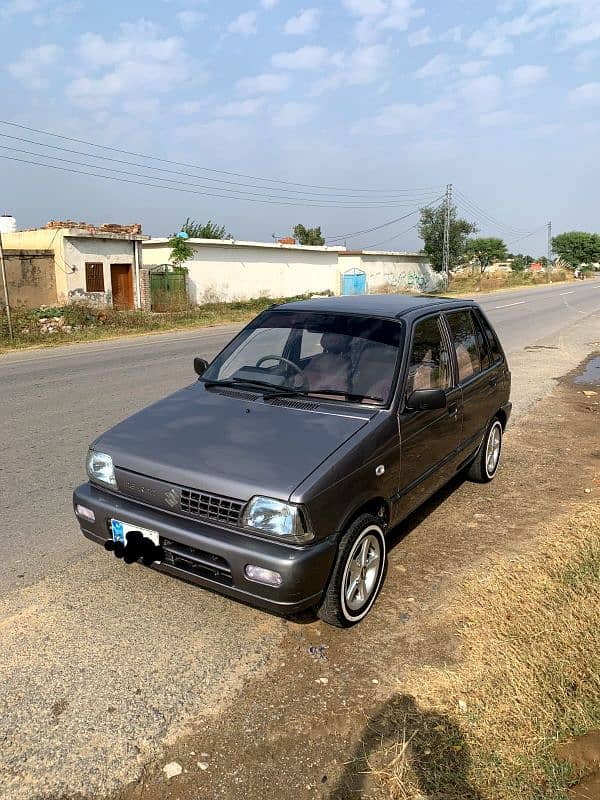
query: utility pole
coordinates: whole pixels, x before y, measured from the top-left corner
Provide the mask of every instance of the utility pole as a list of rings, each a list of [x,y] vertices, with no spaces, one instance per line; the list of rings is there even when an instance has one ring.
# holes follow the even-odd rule
[[[446,289],[449,285],[450,246],[450,220],[452,197],[452,184],[447,184],[446,188],[445,205],[444,231],[443,238],[443,248],[442,271],[445,276]]]
[[[550,220],[547,227],[548,231],[547,236],[547,258],[548,262],[547,267],[547,273],[549,277],[553,267],[552,262],[552,224]]]
[[[9,337],[12,344],[14,340],[10,308],[8,286],[6,274],[4,256],[2,242],[2,235],[0,230],[0,269],[2,276],[8,325]]]

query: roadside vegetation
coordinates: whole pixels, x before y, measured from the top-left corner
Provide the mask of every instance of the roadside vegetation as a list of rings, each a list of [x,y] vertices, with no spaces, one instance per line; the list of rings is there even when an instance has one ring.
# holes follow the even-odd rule
[[[11,309],[14,334],[14,345],[10,343],[6,314],[0,314],[0,350],[33,346],[47,346],[111,338],[124,335],[131,335],[224,324],[246,322],[268,307],[276,303],[304,299],[306,295],[287,298],[260,297],[254,299],[223,302],[215,297],[199,305],[186,305],[164,313],[137,311],[119,311],[109,307],[96,307],[80,303],[72,303],[62,307],[31,309]]]
[[[547,285],[551,281],[555,283],[573,279],[572,273],[561,269],[555,269],[549,274],[539,272],[519,271],[502,272],[498,271],[479,273],[464,272],[455,274],[451,279],[449,289],[443,293],[450,294],[456,293],[461,294],[477,291],[486,292],[506,288],[522,288],[530,286]]]
[[[565,761],[560,743],[600,728],[600,509],[592,506],[549,530],[526,553],[498,558],[486,575],[467,580],[451,611],[461,639],[459,663],[451,669],[421,669],[409,679],[409,693],[388,706],[389,718],[378,722],[372,738],[379,744],[365,758],[365,766],[379,790],[378,796],[400,800],[417,800],[425,795],[432,800],[515,800],[566,800],[569,788],[577,785],[579,798],[598,796],[585,788],[600,778],[600,736],[595,751],[590,753],[589,743],[578,747],[586,756],[577,758],[578,740],[568,746],[572,755]]]

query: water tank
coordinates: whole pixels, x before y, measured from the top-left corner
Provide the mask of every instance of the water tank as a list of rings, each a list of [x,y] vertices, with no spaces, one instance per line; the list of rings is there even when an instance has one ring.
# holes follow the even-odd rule
[[[11,215],[7,214],[2,214],[0,217],[0,234],[11,233],[16,232],[17,228],[16,222],[15,218]]]

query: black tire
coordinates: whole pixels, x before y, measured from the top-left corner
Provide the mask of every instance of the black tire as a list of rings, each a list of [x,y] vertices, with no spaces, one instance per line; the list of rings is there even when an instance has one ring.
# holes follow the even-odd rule
[[[481,445],[473,461],[470,465],[467,472],[467,477],[474,482],[485,483],[490,482],[496,475],[501,458],[503,438],[503,429],[501,421],[496,417],[490,422]],[[498,452],[493,464],[490,464],[489,454],[490,442],[493,437],[498,437]]]
[[[336,627],[349,627],[357,623],[365,617],[372,607],[384,581],[387,565],[387,553],[386,542],[381,520],[372,514],[363,514],[354,521],[340,540],[337,557],[323,600],[317,611],[318,617],[325,622]],[[360,544],[367,548],[367,557],[372,557],[372,564],[376,563],[374,559],[378,546],[379,550],[378,569],[367,580],[374,576],[372,587],[365,594],[364,602],[354,608],[349,607],[344,587],[349,585],[351,577],[350,571],[353,565],[356,570],[357,562],[355,557],[360,554]],[[362,584],[366,586],[367,577],[362,577]],[[360,602],[360,595],[353,602]],[[368,536],[370,543],[364,544]]]

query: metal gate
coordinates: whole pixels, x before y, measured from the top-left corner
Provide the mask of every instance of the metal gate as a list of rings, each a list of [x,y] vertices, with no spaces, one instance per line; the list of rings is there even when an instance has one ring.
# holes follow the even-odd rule
[[[179,309],[187,304],[187,270],[169,268],[169,265],[162,265],[150,269],[150,283],[151,305],[152,311],[164,312]]]
[[[353,268],[342,274],[342,295],[356,295],[365,294],[367,290],[366,277],[366,273],[363,271],[356,268]]]

